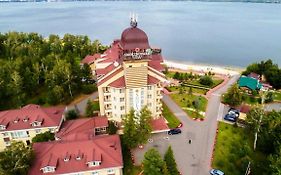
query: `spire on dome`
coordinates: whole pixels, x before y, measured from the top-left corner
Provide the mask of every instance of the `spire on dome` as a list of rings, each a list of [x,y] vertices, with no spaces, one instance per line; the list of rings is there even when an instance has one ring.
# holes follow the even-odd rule
[[[130,12],[130,21],[131,19],[130,23],[131,27],[136,28],[137,26],[137,18],[138,18],[137,14],[133,13],[131,14]]]

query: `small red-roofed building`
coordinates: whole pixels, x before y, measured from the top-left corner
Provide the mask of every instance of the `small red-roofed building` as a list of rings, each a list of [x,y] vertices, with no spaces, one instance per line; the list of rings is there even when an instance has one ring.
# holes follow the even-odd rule
[[[120,124],[123,118],[133,108],[137,113],[146,105],[151,112],[154,120],[162,117],[162,106],[161,99],[162,97],[161,92],[163,83],[167,82],[165,75],[161,72],[164,70],[163,63],[163,59],[160,48],[155,48],[150,46],[147,34],[144,31],[137,27],[137,22],[133,18],[130,26],[124,30],[121,35],[121,39],[114,40],[110,48],[105,51],[99,58],[95,59],[88,56],[83,60],[83,63],[91,64],[90,60],[94,60],[95,64],[92,68],[94,75],[97,79],[97,83],[99,95],[100,115],[109,117],[108,119]]]
[[[33,145],[33,149],[35,153],[35,159],[29,171],[29,175],[59,174],[86,175],[122,175],[123,162],[121,144],[120,139],[118,135],[107,135],[105,136],[98,136],[91,139],[86,140],[58,141],[35,143]]]
[[[84,140],[91,139],[98,135],[106,134],[107,132],[106,133],[108,126],[108,121],[107,117],[103,117],[99,116],[97,117],[88,118],[82,119],[70,120],[66,121],[62,124],[61,128],[55,135],[56,140]]]
[[[64,115],[65,107],[49,107],[45,108],[38,105],[30,104],[19,109],[15,109],[3,111],[0,112],[0,150],[2,150],[8,146],[9,146],[12,140],[18,141],[22,141],[28,145],[30,144],[33,137],[40,133],[45,133],[43,132],[49,131],[53,133],[57,132],[60,128],[65,118]]]

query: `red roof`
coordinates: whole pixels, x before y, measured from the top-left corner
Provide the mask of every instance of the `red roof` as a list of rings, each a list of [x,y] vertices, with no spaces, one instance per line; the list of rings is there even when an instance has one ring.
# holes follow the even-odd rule
[[[116,65],[115,67],[113,63],[108,66],[102,69],[96,69],[96,73],[97,77],[99,75],[105,75],[111,71],[115,68],[116,68]]]
[[[50,127],[54,127],[59,126],[61,121],[63,117],[64,109],[64,107],[54,107],[42,108],[42,107],[38,105],[30,104],[31,105],[27,105],[22,108],[18,109],[10,110],[0,112],[0,125],[4,125],[6,126],[6,130],[19,130],[35,128]],[[34,126],[30,125],[34,122],[42,122],[40,126]]]
[[[169,131],[170,130],[167,124],[165,119],[162,117],[160,117],[160,118],[152,120],[151,123],[153,132],[152,130],[152,133],[154,133]]]
[[[96,59],[100,58],[102,56],[99,54],[96,54],[92,55],[88,55],[80,62],[84,64],[89,64],[93,63]]]
[[[107,77],[100,80],[99,80],[97,84],[98,84],[98,86],[102,84],[110,79],[117,74],[123,71],[123,68],[121,67],[119,68],[114,70],[114,72],[113,72],[108,76]]]
[[[148,75],[147,80],[148,84],[156,84],[160,82],[161,81],[156,78],[152,76]]]
[[[112,87],[119,88],[125,87],[125,79],[123,75],[122,77],[121,77],[118,79],[109,84],[108,86]]]
[[[157,71],[156,71],[150,67],[148,67],[148,71],[149,70],[154,73],[163,78],[166,78],[165,75],[161,74],[161,72]]]
[[[57,134],[56,132],[56,137],[60,138],[62,140],[80,140],[91,139],[95,134],[95,128],[109,127],[108,126],[108,121],[107,117],[94,117],[90,118],[83,119],[69,120],[65,122],[64,122],[59,132]]]
[[[241,105],[240,108],[240,112],[244,113],[248,113],[251,109],[252,108],[248,105]]]
[[[146,34],[144,31],[136,27],[130,27],[126,29],[122,32],[121,39],[121,45],[124,50],[132,50],[136,48],[143,49],[145,49],[150,48],[147,35]]]
[[[252,72],[247,76],[250,77],[251,77],[258,80],[260,79],[260,75],[256,73]]]
[[[51,165],[56,167],[54,173],[47,173],[50,174],[63,174],[87,171],[99,170],[100,169],[119,167],[123,167],[123,163],[121,147],[120,140],[118,135],[109,135],[105,136],[101,136],[97,137],[91,140],[77,141],[58,141],[35,143],[33,144],[33,148],[36,156],[33,164],[29,171],[29,175],[39,175],[44,173],[40,169],[45,167]],[[87,162],[92,161],[96,161],[99,160],[102,162],[99,166],[95,166],[89,167]],[[69,159],[68,161],[64,161],[65,157]],[[81,159],[77,159],[78,156]]]

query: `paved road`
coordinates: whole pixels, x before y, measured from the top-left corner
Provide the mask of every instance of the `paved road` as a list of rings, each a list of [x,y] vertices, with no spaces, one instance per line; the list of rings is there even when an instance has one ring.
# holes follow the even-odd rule
[[[212,157],[213,146],[215,139],[217,124],[218,116],[221,116],[223,111],[220,106],[221,106],[220,99],[221,94],[226,91],[229,86],[236,82],[240,75],[235,75],[229,80],[227,84],[213,93],[210,97],[207,108],[205,121],[201,122],[190,119],[182,109],[167,95],[163,95],[163,100],[174,114],[182,121],[183,125],[182,129],[183,133],[177,137],[172,136],[169,142],[172,146],[179,169],[183,175],[209,175],[211,157]],[[188,144],[188,139],[192,139],[192,143]]]
[[[73,109],[77,109],[78,110],[80,114],[84,115],[85,114],[85,110],[87,105],[87,103],[89,99],[93,100],[97,98],[98,98],[98,92],[95,92],[91,94],[91,95],[84,99],[76,103],[77,104],[67,106],[68,111],[69,110]]]

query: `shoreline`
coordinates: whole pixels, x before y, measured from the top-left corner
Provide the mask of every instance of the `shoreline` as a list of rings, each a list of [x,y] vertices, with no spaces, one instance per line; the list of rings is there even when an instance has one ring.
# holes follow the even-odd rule
[[[206,73],[211,72],[217,74],[231,76],[239,74],[245,69],[242,68],[229,66],[213,65],[209,65],[201,63],[190,63],[183,61],[173,60],[168,59],[164,60],[164,64],[167,65],[168,68],[177,69],[185,71],[193,72]]]

